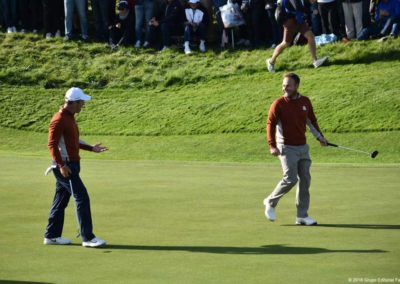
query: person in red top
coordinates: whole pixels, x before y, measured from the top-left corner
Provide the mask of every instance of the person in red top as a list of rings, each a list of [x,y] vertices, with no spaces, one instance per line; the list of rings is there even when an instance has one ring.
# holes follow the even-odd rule
[[[309,190],[311,178],[310,173],[311,160],[309,154],[309,148],[306,142],[306,126],[308,126],[315,138],[319,141],[322,146],[327,146],[327,141],[324,137],[318,125],[311,102],[307,97],[301,95],[298,91],[300,79],[296,74],[292,73],[284,74],[282,89],[284,95],[273,102],[269,111],[266,128],[267,132],[267,139],[271,155],[279,157],[283,171],[283,178],[278,184],[274,190],[268,197],[264,199],[265,211],[265,216],[271,221],[275,221],[276,217],[275,213],[275,209],[280,199],[294,187],[298,181],[296,199],[297,213],[296,224],[307,225],[317,225],[316,221],[308,216],[308,212],[310,199],[309,194]]]
[[[45,234],[44,245],[63,245],[70,244],[71,241],[61,237],[62,233],[64,221],[64,211],[68,204],[71,194],[74,196],[76,202],[77,216],[80,227],[80,232],[83,241],[82,245],[86,247],[95,247],[104,246],[107,242],[97,238],[93,233],[89,195],[79,175],[80,171],[80,161],[79,150],[81,149],[99,153],[109,149],[98,144],[92,146],[79,139],[79,130],[74,115],[80,112],[86,101],[90,101],[91,97],[85,94],[81,89],[73,87],[66,92],[64,105],[52,118],[49,126],[48,143],[48,148],[53,161],[52,169],[56,179],[56,188],[53,202],[49,216]]]

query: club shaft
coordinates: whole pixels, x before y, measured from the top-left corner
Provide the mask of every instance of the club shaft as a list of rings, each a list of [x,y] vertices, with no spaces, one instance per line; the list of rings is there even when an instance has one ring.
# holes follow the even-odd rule
[[[366,154],[370,155],[371,153],[364,151],[356,149],[351,148],[338,145],[336,146],[339,148],[340,148],[348,150],[357,152]]]

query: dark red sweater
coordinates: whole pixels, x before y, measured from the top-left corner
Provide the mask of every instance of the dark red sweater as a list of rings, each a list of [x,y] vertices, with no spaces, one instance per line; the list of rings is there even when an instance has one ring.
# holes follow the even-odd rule
[[[79,140],[79,130],[77,125],[73,114],[63,108],[60,111],[55,114],[51,120],[49,127],[48,142],[48,147],[50,154],[52,158],[57,164],[60,167],[64,166],[65,161],[80,162],[79,149],[81,149],[92,151],[92,146],[86,144],[82,141]]]
[[[270,147],[276,147],[277,144],[292,145],[297,146],[306,144],[306,138],[305,134],[306,130],[306,125],[308,125],[311,131],[316,138],[323,136],[318,125],[311,102],[307,97],[299,95],[296,99],[290,99],[284,96],[279,98],[273,102],[269,110],[266,128],[267,132],[267,140]]]

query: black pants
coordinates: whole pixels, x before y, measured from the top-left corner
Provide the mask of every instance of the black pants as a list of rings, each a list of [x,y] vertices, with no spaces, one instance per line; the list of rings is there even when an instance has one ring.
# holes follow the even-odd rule
[[[340,26],[338,8],[336,1],[332,1],[334,2],[326,3],[318,3],[318,9],[321,16],[321,18],[322,32],[325,34],[329,34],[333,33],[334,34],[339,38],[341,38]]]
[[[53,34],[58,30],[63,33],[64,31],[64,1],[62,0],[42,0],[43,12],[43,19],[44,33],[51,33]]]
[[[42,9],[41,4],[41,0],[20,0],[18,1],[19,5],[19,9],[21,24],[21,28],[23,29],[32,31],[33,30],[39,30],[41,27],[41,15]]]

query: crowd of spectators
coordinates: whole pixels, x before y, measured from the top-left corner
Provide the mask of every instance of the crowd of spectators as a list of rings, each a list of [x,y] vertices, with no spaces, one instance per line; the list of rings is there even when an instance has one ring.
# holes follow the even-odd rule
[[[236,46],[259,47],[274,47],[282,41],[282,25],[275,19],[275,11],[282,2],[275,0],[110,0],[0,0],[0,24],[3,31],[9,33],[22,32],[42,33],[45,38],[62,37],[66,40],[80,39],[85,41],[89,39],[108,43],[113,48],[123,45],[139,48],[155,48],[161,50],[167,49],[175,42],[181,41],[184,52],[189,55],[194,45],[201,52],[206,51],[206,43],[215,43],[223,48],[233,41]],[[352,40],[363,40],[371,38],[397,37],[400,26],[400,0],[287,0],[287,2],[301,1],[306,8],[307,22],[315,35],[333,34],[337,40],[345,42]],[[237,4],[244,20],[245,24],[234,28],[226,28],[221,18],[221,8],[229,1]]]

